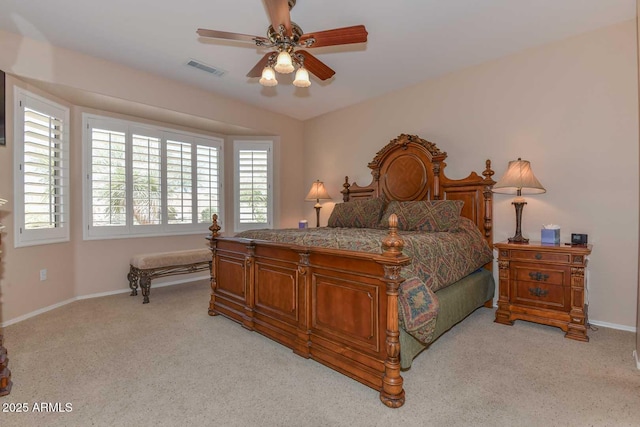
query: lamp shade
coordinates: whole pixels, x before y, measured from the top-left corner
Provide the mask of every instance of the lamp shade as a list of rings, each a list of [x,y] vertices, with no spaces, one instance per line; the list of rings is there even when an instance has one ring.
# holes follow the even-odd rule
[[[505,194],[537,194],[546,193],[545,189],[534,175],[531,168],[530,162],[519,158],[518,160],[509,162],[507,171],[493,187],[493,192]]]
[[[292,59],[290,55],[287,51],[282,51],[278,54],[276,62],[275,70],[280,73],[287,74],[293,72],[295,68],[292,63]]]
[[[272,68],[268,66],[263,69],[261,79],[260,77],[259,83],[264,86],[270,87],[272,86],[276,86],[278,83],[273,68]]]
[[[308,72],[305,68],[301,67],[296,71],[295,78],[294,82],[293,80],[293,85],[297,87],[308,87],[312,84],[311,83],[309,79],[309,74]]]
[[[328,193],[324,186],[323,182],[316,180],[312,185],[310,190],[305,199],[305,200],[309,201],[330,200],[331,198]]]

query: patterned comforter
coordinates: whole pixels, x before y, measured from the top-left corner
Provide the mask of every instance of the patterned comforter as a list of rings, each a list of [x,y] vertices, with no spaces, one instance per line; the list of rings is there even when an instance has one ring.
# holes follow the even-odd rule
[[[465,218],[461,218],[458,230],[446,232],[398,231],[406,243],[402,252],[413,260],[402,271],[403,277],[407,278],[400,290],[399,301],[400,320],[404,329],[422,342],[429,343],[434,329],[438,306],[436,292],[466,276],[493,259],[492,251],[473,222]],[[284,243],[376,253],[381,253],[381,241],[389,231],[385,229],[322,227],[309,229],[251,230],[239,233],[235,237]]]

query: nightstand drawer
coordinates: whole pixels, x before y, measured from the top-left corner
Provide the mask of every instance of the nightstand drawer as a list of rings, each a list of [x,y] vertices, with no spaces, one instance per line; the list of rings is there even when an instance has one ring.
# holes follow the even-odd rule
[[[546,284],[557,285],[570,285],[570,271],[569,267],[565,268],[556,266],[543,267],[532,265],[513,263],[516,264],[512,267],[513,279],[517,281],[527,281]]]
[[[570,253],[566,252],[547,252],[531,250],[511,250],[510,257],[513,260],[519,260],[542,261],[560,263],[570,263]]]
[[[515,281],[513,288],[513,295],[512,303],[517,305],[568,311],[570,308],[570,288],[561,286],[529,281]]]

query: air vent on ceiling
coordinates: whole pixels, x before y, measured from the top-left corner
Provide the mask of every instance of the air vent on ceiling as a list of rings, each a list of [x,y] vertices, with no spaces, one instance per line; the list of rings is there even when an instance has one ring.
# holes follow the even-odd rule
[[[214,75],[218,77],[222,77],[225,73],[226,75],[226,70],[225,70],[211,66],[195,60],[192,59],[187,62],[187,65],[198,69]]]

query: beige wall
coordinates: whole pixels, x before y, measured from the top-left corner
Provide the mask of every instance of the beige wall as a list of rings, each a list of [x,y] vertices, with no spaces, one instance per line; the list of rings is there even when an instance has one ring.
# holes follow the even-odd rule
[[[639,275],[638,284],[638,298],[637,307],[636,330],[636,349],[635,356],[638,369],[640,369],[640,277]],[[640,85],[640,0],[636,0],[636,6],[637,14],[636,25],[637,45],[639,62],[638,63],[638,75],[639,87]],[[638,98],[640,104],[640,91]],[[640,253],[638,259],[640,264]],[[638,219],[640,222],[640,217]],[[640,165],[640,158],[639,163]]]
[[[150,74],[18,36],[0,30],[0,69],[20,78],[8,77],[7,105],[13,105],[13,84],[28,87],[38,93],[46,94],[22,81],[41,81],[48,85],[56,85],[56,95],[81,91],[108,96],[110,100],[93,97],[93,111],[111,108],[113,98],[134,102],[138,107],[153,106],[146,118],[190,115],[209,121],[221,122],[253,130],[253,134],[280,135],[274,151],[276,167],[274,179],[278,203],[275,208],[279,226],[294,226],[302,214],[301,200],[306,193],[305,185],[299,179],[302,174],[302,150],[303,124],[299,121],[218,96]],[[72,106],[71,117],[71,189],[72,217],[71,242],[67,243],[15,249],[12,233],[13,222],[12,209],[13,185],[13,115],[10,107],[7,119],[7,147],[0,147],[0,196],[11,201],[3,209],[2,223],[8,226],[3,239],[3,271],[0,290],[3,298],[1,321],[6,322],[37,310],[80,296],[127,289],[126,275],[129,257],[136,252],[170,250],[203,246],[206,227],[201,234],[188,236],[82,241],[81,146],[80,128],[81,112],[88,110],[81,106]],[[48,280],[39,282],[39,269],[48,269]],[[227,182],[226,202],[232,204],[231,182]],[[232,223],[227,216],[228,230]]]
[[[547,190],[546,194],[528,197],[523,217],[523,234],[539,241],[541,224],[560,223],[562,241],[568,241],[571,233],[587,233],[594,246],[588,269],[589,313],[592,321],[635,329],[636,315],[638,252],[638,84],[635,22],[630,21],[618,25],[524,52],[448,75],[348,108],[305,122],[305,160],[305,183],[317,178],[323,179],[336,202],[345,175],[350,175],[362,186],[372,181],[367,164],[388,141],[401,133],[417,134],[435,143],[450,155],[446,175],[452,178],[463,178],[471,169],[481,173],[486,158],[492,159],[497,179],[505,171],[508,161],[520,157],[531,161],[535,174]],[[495,194],[495,241],[501,241],[515,234],[515,215],[511,197]],[[330,211],[327,206],[321,212],[325,224]]]

